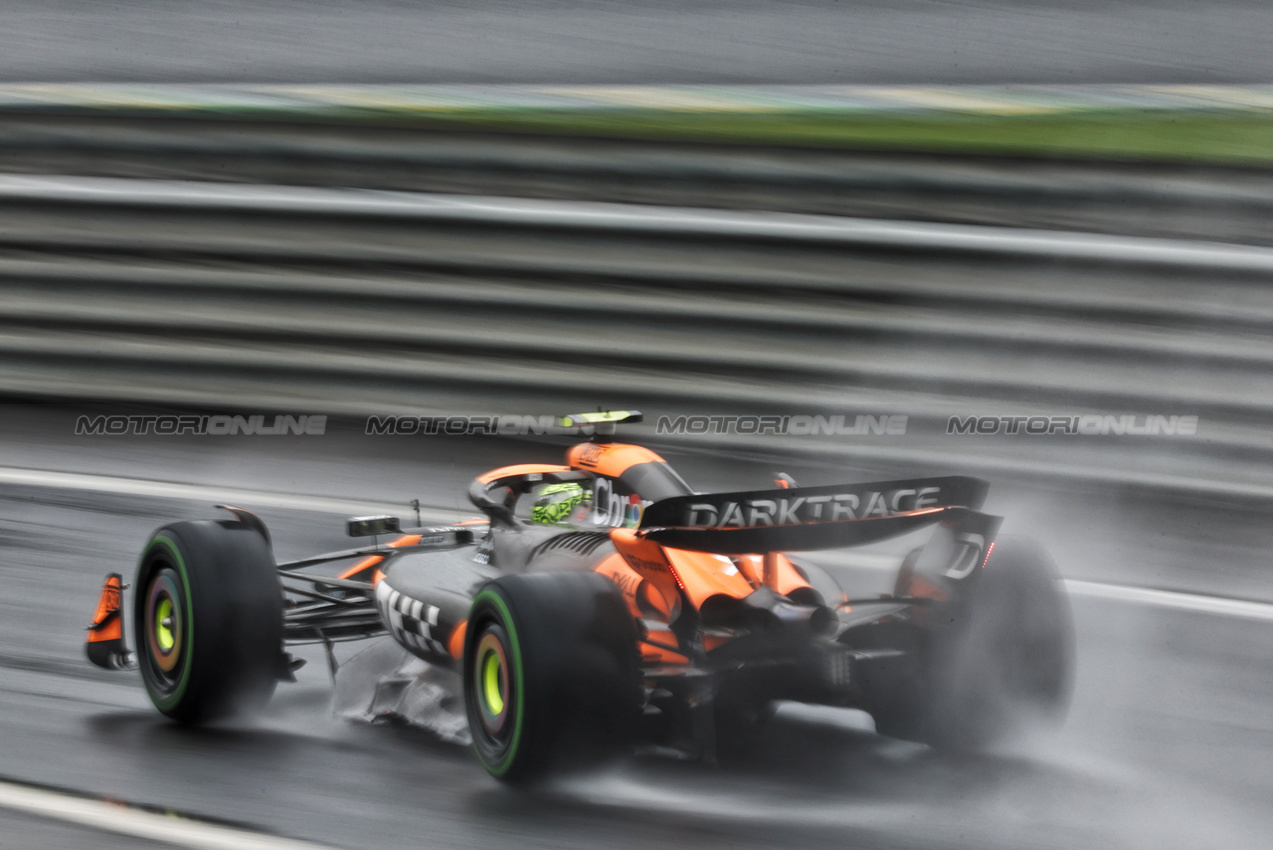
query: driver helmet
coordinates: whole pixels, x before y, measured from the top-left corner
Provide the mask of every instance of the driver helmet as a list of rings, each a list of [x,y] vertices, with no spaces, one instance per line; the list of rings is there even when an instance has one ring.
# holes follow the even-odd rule
[[[553,524],[563,522],[569,518],[573,510],[584,502],[584,488],[577,483],[568,482],[546,485],[537,493],[531,514],[532,523]]]

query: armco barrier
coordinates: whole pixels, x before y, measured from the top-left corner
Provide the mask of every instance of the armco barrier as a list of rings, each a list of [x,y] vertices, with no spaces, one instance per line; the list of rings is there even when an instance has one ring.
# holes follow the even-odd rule
[[[868,466],[919,464],[1232,494],[1270,496],[1262,471],[1273,447],[1265,424],[1273,413],[1271,250],[1259,247],[950,225],[592,203],[251,185],[10,176],[0,180],[0,390],[9,394],[207,404],[301,405],[332,414],[558,411],[596,405],[645,408],[650,436],[746,451],[812,452]],[[658,416],[698,415],[906,416],[906,434],[790,436],[724,431],[654,435]],[[1132,417],[1132,434],[948,434],[951,417],[1080,417]],[[1194,433],[1161,432],[1181,417],[1198,417]]]

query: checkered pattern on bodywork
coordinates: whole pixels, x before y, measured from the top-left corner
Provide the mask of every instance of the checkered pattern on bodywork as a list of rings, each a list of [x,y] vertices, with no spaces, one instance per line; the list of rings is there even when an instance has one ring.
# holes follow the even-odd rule
[[[439,624],[440,609],[417,599],[413,599],[392,588],[386,581],[382,580],[376,588],[376,600],[383,620],[389,628],[395,640],[407,647],[443,656],[449,654],[444,642],[450,631]]]

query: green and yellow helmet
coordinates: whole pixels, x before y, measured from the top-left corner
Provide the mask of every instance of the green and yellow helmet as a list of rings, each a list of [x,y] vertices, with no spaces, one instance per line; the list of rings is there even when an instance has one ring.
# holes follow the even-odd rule
[[[531,521],[535,523],[552,524],[563,522],[569,519],[574,509],[583,503],[585,498],[585,490],[577,483],[567,482],[547,485],[537,492],[531,515]]]

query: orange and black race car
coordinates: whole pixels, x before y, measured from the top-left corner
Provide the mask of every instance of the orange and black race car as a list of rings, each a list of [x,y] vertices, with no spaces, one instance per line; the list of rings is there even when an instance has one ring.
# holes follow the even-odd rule
[[[130,618],[144,685],[159,712],[192,724],[260,708],[297,667],[288,645],[361,639],[386,633],[415,656],[458,673],[475,753],[490,775],[520,783],[633,746],[670,748],[709,760],[755,733],[777,700],[865,708],[883,734],[955,748],[979,748],[998,740],[1033,716],[1059,717],[1067,698],[1073,665],[1071,615],[1054,567],[1040,548],[1026,540],[996,537],[1002,519],[979,512],[989,485],[978,479],[957,476],[803,488],[784,475],[769,490],[698,494],[654,451],[612,440],[616,425],[640,414],[611,412],[566,417],[565,423],[594,431],[593,439],[570,448],[563,464],[528,464],[495,469],[475,479],[468,494],[486,518],[450,526],[403,529],[393,516],[350,519],[349,535],[374,538],[372,545],[276,564],[267,528],[255,515],[232,507],[233,520],[172,523],[156,531],[140,557]],[[889,593],[851,599],[827,570],[800,554],[867,544],[931,529],[926,541],[904,559]],[[86,644],[89,658],[105,668],[134,666],[122,632],[122,576],[111,574]],[[312,569],[342,563],[347,567],[320,575]]]

